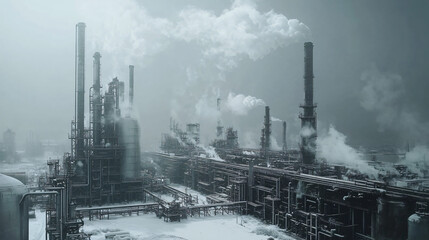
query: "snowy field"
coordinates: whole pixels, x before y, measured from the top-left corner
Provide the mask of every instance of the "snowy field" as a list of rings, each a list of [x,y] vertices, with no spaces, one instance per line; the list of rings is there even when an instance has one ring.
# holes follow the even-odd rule
[[[281,229],[275,226],[265,224],[255,218],[250,216],[228,215],[222,215],[202,217],[195,217],[181,220],[181,222],[165,222],[151,213],[138,216],[112,216],[108,219],[90,221],[85,219],[83,230],[88,233],[93,233],[91,239],[96,240],[104,240],[106,234],[116,231],[128,232],[131,237],[124,239],[141,240],[167,240],[165,239],[198,240],[204,239],[211,240],[217,239],[225,240],[234,239],[265,240],[271,237],[277,240],[291,240],[295,239],[283,233]],[[45,159],[37,159],[37,161],[23,161],[17,164],[2,164],[3,170],[10,171],[27,171],[30,178],[34,178],[39,175],[41,171],[47,168]],[[46,223],[45,212],[36,208],[36,219],[29,219],[29,240],[44,240]],[[197,205],[202,205],[207,204],[207,200],[204,195],[196,191],[181,185],[175,184],[169,185],[193,196],[198,196],[198,201]],[[166,194],[159,195],[167,201],[172,201],[174,198]]]
[[[84,231],[93,234],[91,239],[96,240],[104,240],[106,233],[117,231],[121,231],[130,232],[131,239],[142,240],[187,239],[188,240],[199,240],[203,239],[212,240],[244,239],[251,240],[265,240],[271,237],[275,239],[286,240],[293,240],[294,238],[284,235],[278,227],[261,223],[258,219],[248,216],[227,215],[184,219],[179,222],[165,222],[161,219],[159,219],[153,214],[147,214],[138,216],[112,218],[109,220],[103,220],[85,221]]]
[[[106,234],[119,231],[129,233],[130,237],[123,239],[142,240],[164,240],[168,239],[195,240],[207,239],[208,240],[227,240],[231,239],[264,240],[271,238],[279,240],[292,240],[295,239],[283,233],[281,229],[276,226],[264,224],[259,220],[251,216],[229,215],[223,215],[200,217],[194,217],[186,219],[182,219],[181,222],[165,222],[161,219],[157,218],[153,212],[149,214],[128,216],[112,216],[108,219],[90,221],[85,219],[83,230],[87,233],[92,233],[91,240],[104,240]],[[44,212],[37,210],[36,213],[37,219],[30,219],[30,240],[40,240],[45,239],[44,231],[45,225]],[[192,195],[197,195],[199,200],[198,205],[203,205],[207,203],[206,197],[202,194],[198,192],[181,185],[173,184],[170,186]],[[163,199],[169,196],[162,195]],[[168,201],[173,199],[164,199]]]
[[[294,238],[288,236],[282,232],[282,230],[275,226],[265,224],[253,217],[249,216],[230,215],[201,217],[182,219],[181,222],[165,222],[152,214],[137,215],[123,217],[119,216],[113,216],[109,219],[97,220],[90,221],[85,219],[85,224],[83,228],[85,232],[93,234],[91,240],[105,240],[105,234],[118,231],[130,233],[130,239],[137,240],[167,240],[165,239],[198,240],[204,239],[211,240],[227,240],[232,239],[261,240],[265,240],[270,237],[280,240],[293,240]],[[30,240],[45,240],[45,212],[36,209],[36,219],[29,219]]]

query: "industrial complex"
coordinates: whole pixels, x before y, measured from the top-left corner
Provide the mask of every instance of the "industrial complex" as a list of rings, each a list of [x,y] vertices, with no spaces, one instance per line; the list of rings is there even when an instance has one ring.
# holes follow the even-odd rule
[[[304,71],[304,102],[296,108],[301,121],[300,146],[294,150],[287,145],[287,123],[282,121],[282,141],[281,150],[274,150],[271,143],[272,119],[269,106],[265,106],[265,115],[260,117],[264,127],[257,131],[260,136],[260,148],[240,148],[237,129],[223,126],[221,119],[217,120],[216,137],[209,146],[202,146],[200,139],[200,128],[205,122],[187,123],[183,130],[175,119],[171,118],[169,132],[163,133],[159,152],[142,152],[140,148],[140,122],[133,116],[134,94],[134,66],[128,66],[129,78],[125,81],[114,77],[102,90],[102,53],[93,52],[92,86],[85,90],[85,23],[78,23],[76,27],[75,70],[75,107],[69,135],[71,152],[64,153],[63,159],[47,159],[46,173],[37,178],[37,184],[29,187],[12,177],[0,174],[0,239],[29,239],[28,226],[31,211],[36,205],[43,209],[46,217],[45,238],[53,240],[78,240],[91,239],[92,233],[83,231],[82,227],[89,221],[99,221],[113,217],[125,218],[135,215],[154,213],[163,225],[198,216],[200,221],[206,221],[208,216],[221,215],[250,215],[269,225],[274,225],[293,238],[311,240],[388,240],[424,240],[429,236],[429,172],[425,171],[422,177],[409,172],[406,166],[398,164],[392,165],[395,173],[381,173],[375,178],[338,164],[333,164],[317,157],[317,122],[316,105],[314,101],[313,42],[305,42],[303,47]],[[372,152],[366,153],[372,158],[368,164],[377,169],[383,169],[385,163],[376,157],[390,154],[400,157],[406,154],[401,152]],[[3,138],[8,139],[4,154],[9,159],[14,159],[13,132],[9,130]],[[125,232],[116,231],[104,234],[106,239],[135,239]],[[173,183],[197,191],[207,199],[204,203],[195,195],[174,186]],[[85,98],[89,99],[89,116],[85,116]],[[222,105],[222,99],[215,99],[219,112]]]

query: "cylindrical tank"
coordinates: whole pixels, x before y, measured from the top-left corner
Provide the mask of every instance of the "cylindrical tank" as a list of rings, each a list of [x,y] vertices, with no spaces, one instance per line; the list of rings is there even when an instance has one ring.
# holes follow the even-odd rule
[[[137,120],[128,117],[120,119],[119,124],[119,144],[125,148],[124,156],[121,163],[121,175],[124,180],[130,180],[135,179],[140,177],[140,159],[139,126]]]
[[[25,207],[21,209],[19,205],[21,199],[24,194],[27,193],[27,189],[25,185],[17,179],[1,174],[0,175],[0,239],[24,239],[26,236],[28,239],[28,212],[24,211]]]
[[[424,240],[428,239],[429,235],[429,215],[426,215],[415,213],[408,218],[408,240]]]
[[[380,197],[377,201],[377,210],[375,226],[375,239],[380,240],[405,240],[407,236],[407,221],[408,217],[411,213],[409,208],[403,198],[396,196],[390,195],[388,196]]]

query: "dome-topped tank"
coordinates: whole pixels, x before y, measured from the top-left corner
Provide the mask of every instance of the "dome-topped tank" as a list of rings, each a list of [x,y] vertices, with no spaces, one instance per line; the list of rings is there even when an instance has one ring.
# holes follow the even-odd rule
[[[408,218],[408,239],[411,240],[424,240],[428,239],[429,233],[429,215],[425,214],[423,214],[415,213]]]
[[[27,193],[27,189],[25,185],[17,179],[1,174],[0,175],[0,239],[22,239],[22,237],[28,236],[28,220],[21,221],[24,219],[22,218],[27,218],[27,213],[24,211],[20,211],[19,203],[23,195]]]

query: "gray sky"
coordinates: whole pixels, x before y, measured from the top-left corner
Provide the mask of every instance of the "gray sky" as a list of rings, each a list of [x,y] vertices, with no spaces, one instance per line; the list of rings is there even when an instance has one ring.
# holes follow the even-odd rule
[[[131,1],[29,1],[5,0],[0,5],[0,77],[2,85],[0,89],[0,132],[10,128],[16,132],[18,143],[23,143],[30,131],[43,139],[66,141],[74,111],[74,44],[75,24],[81,21],[86,23],[86,84],[88,89],[92,82],[92,54],[100,50],[102,57],[102,83],[106,84],[115,76],[127,83],[128,64],[135,64],[135,107],[141,127],[142,148],[146,150],[156,149],[159,145],[161,133],[168,131],[169,118],[174,115],[181,124],[199,121],[202,126],[202,140],[207,143],[215,134],[216,113],[212,112],[218,95],[226,102],[229,94],[251,96],[262,100],[271,107],[272,116],[288,121],[289,140],[295,139],[299,131],[298,106],[303,100],[303,41],[314,41],[315,100],[318,104],[319,133],[323,134],[330,124],[347,136],[348,142],[354,146],[378,146],[388,144],[404,145],[406,141],[426,144],[429,118],[427,107],[429,83],[427,75],[429,31],[429,1],[370,0],[356,1],[331,0],[327,1],[276,0],[266,1]],[[239,130],[240,143],[245,147],[258,143],[264,108],[258,105],[243,116],[226,109],[222,112],[222,120],[226,126],[233,126]],[[280,143],[281,124],[274,122],[273,130]]]

